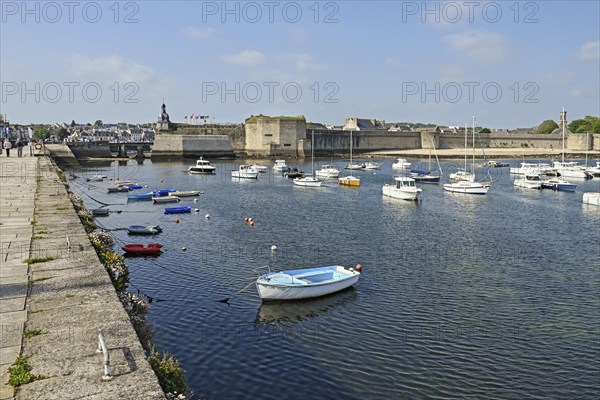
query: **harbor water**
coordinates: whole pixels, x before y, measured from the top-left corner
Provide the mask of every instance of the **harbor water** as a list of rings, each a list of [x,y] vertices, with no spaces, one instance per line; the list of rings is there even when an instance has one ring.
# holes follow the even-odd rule
[[[129,258],[131,290],[153,298],[148,317],[157,349],[175,356],[185,370],[194,398],[221,399],[267,399],[540,398],[599,398],[600,385],[600,207],[582,204],[582,192],[600,191],[600,178],[579,182],[576,193],[514,188],[508,168],[491,169],[492,187],[485,197],[444,192],[441,184],[422,185],[422,201],[412,202],[382,197],[381,185],[393,182],[392,160],[386,159],[379,170],[352,171],[362,180],[360,188],[340,187],[335,179],[318,188],[297,187],[270,168],[255,181],[232,180],[230,172],[239,166],[231,161],[216,162],[216,175],[189,175],[186,170],[195,160],[86,164],[69,183],[91,210],[105,203],[115,213],[96,219],[101,227],[110,229],[119,246],[129,243],[162,243],[164,252],[159,258]],[[353,266],[363,264],[363,273],[356,287],[319,299],[287,303],[261,303],[252,283],[259,271],[333,265]],[[199,197],[182,198],[179,204],[192,206],[192,214],[164,215],[164,206],[145,201],[127,201],[127,193],[106,193],[112,181],[87,182],[85,178],[98,174],[114,179],[130,179],[149,187],[141,191],[170,188],[203,191]],[[152,237],[127,236],[125,226],[159,224],[164,232]],[[446,175],[461,164],[447,161],[441,165]],[[298,166],[310,172],[310,159]],[[485,176],[485,169],[477,169],[479,178]],[[336,165],[345,174],[341,160]],[[251,216],[254,226],[244,220]]]

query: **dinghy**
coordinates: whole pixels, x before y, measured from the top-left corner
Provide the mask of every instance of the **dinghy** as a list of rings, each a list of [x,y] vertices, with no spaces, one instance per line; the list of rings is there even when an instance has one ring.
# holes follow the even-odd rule
[[[191,213],[191,207],[189,206],[181,206],[177,207],[168,207],[164,209],[164,214],[174,214]]]
[[[157,204],[158,203],[162,203],[179,202],[180,200],[180,198],[175,196],[161,196],[159,197],[152,197],[152,199],[153,203]]]
[[[176,190],[174,189],[162,189],[160,190],[155,190],[154,192],[154,196],[156,197],[160,197],[167,196],[172,192],[176,192]]]
[[[153,235],[162,232],[162,228],[158,225],[143,226],[141,225],[133,225],[127,228],[127,230],[128,234],[135,235]]]
[[[191,197],[200,195],[201,192],[199,191],[174,191],[176,192],[171,192],[168,194],[169,196],[184,197]]]
[[[128,200],[151,200],[153,197],[154,193],[152,192],[149,192],[145,193],[131,193],[127,195]]]
[[[120,186],[116,187],[109,187],[107,190],[108,193],[116,193],[125,192],[129,192],[129,188]]]
[[[123,187],[127,187],[129,190],[142,189],[143,187],[142,185],[136,184],[132,184],[130,185],[123,185]]]
[[[161,249],[164,245],[157,243],[151,243],[147,245],[147,247],[142,244],[130,244],[122,246],[122,249],[125,251],[126,255],[149,256],[156,256],[161,254]]]
[[[340,291],[353,285],[358,281],[362,267],[358,264],[356,268],[351,268],[347,269],[342,266],[330,266],[293,270],[289,270],[278,272],[272,272],[259,276],[255,283],[259,295],[263,301],[272,300],[296,300],[317,297]]]
[[[97,216],[108,216],[110,212],[110,210],[105,208],[100,208],[92,210],[92,215]]]

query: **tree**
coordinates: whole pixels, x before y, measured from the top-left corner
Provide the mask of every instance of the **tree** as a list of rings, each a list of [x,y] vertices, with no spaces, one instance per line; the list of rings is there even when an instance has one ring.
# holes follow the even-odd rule
[[[550,133],[559,127],[557,123],[555,121],[551,120],[546,120],[540,124],[537,129],[537,133],[542,134],[546,134]]]
[[[103,125],[103,121],[101,120],[96,120],[94,124],[94,126],[98,127],[102,125]]]
[[[600,118],[587,115],[584,119],[574,120],[569,125],[569,130],[574,133],[600,133]]]
[[[58,134],[58,136],[61,140],[67,138],[69,136],[69,132],[65,128],[61,128]]]
[[[50,136],[50,132],[47,128],[43,127],[37,127],[34,131],[34,133],[33,133],[35,137],[41,139],[45,139],[49,137]]]
[[[73,119],[70,125],[71,127],[75,127],[76,125],[75,121]]]
[[[490,129],[486,128],[484,128],[480,130],[480,133],[491,133]]]

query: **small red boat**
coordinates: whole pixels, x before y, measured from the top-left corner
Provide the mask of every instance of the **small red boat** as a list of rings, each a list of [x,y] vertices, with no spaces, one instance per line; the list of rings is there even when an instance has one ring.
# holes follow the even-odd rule
[[[143,244],[129,244],[121,247],[127,255],[137,255],[156,256],[161,254],[161,249],[164,245],[157,243],[149,243],[146,248]]]

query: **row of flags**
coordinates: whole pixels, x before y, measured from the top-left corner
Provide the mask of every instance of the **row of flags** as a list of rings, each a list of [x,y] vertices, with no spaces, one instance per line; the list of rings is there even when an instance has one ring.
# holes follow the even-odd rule
[[[201,116],[193,114],[189,115],[191,116],[186,116],[183,118],[187,120],[190,119],[190,120],[197,119],[195,120],[200,119],[204,120],[209,119],[209,116]]]

